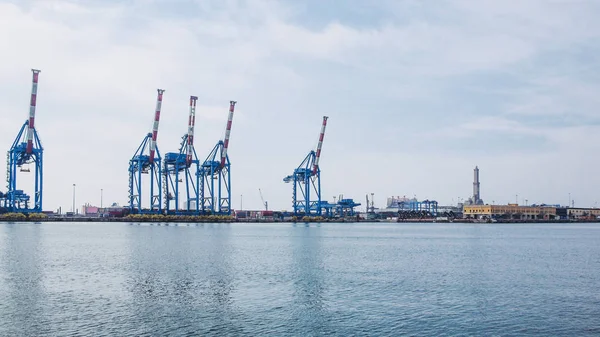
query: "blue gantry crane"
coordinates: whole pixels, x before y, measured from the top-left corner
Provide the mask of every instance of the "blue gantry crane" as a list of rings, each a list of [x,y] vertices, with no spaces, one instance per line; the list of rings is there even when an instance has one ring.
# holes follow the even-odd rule
[[[30,101],[29,118],[22,126],[7,155],[7,193],[2,196],[5,209],[11,212],[30,213],[35,213],[42,212],[43,180],[43,148],[35,126],[35,115],[36,109],[38,81],[40,70],[32,69],[32,88]],[[29,172],[32,165],[34,169],[34,187],[33,204],[29,197],[22,189],[17,189],[17,172]]]
[[[224,139],[219,141],[212,150],[201,165],[198,173],[200,177],[200,190],[201,210],[203,214],[231,215],[231,189],[230,162],[227,154],[234,111],[236,101],[230,101],[230,105],[226,129]]]
[[[191,214],[196,215],[200,214],[199,189],[200,184],[199,163],[193,144],[194,136],[195,117],[196,103],[198,98],[195,96],[190,96],[190,102],[188,124],[188,132],[182,137],[182,141],[179,152],[174,152],[166,153],[163,160],[164,164],[164,174],[165,180],[163,184],[165,201],[165,209],[167,214]],[[185,187],[185,205],[181,208],[180,201],[180,188]]]
[[[160,115],[164,90],[162,89],[157,89],[158,92],[154,120],[152,132],[146,135],[134,155],[129,162],[129,206],[131,214],[158,214],[162,213],[162,206],[161,179],[162,173],[160,153],[157,146],[157,138]],[[142,175],[149,175],[149,208],[143,208],[142,183]]]
[[[337,214],[341,217],[351,216],[355,216],[356,215],[355,208],[361,205],[361,203],[354,202],[354,200],[341,197],[338,200],[336,207],[337,209]]]
[[[322,126],[316,151],[312,150],[309,153],[291,175],[286,176],[283,180],[286,183],[293,182],[293,209],[295,215],[322,215],[321,186],[319,160],[326,127],[328,118],[327,116],[323,116]]]

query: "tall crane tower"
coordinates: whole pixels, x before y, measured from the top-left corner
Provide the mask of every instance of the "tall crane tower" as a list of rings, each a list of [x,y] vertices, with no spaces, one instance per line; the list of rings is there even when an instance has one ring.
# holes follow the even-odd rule
[[[230,162],[227,153],[230,137],[232,122],[236,101],[230,101],[229,113],[226,127],[224,139],[219,141],[212,150],[201,165],[199,173],[200,177],[200,191],[201,209],[204,214],[210,214],[231,215],[231,189]]]
[[[268,211],[268,202],[264,200],[262,192],[260,188],[259,187],[259,192],[261,199],[262,202],[265,207],[265,210]]]
[[[7,187],[8,191],[4,197],[5,208],[11,212],[30,213],[42,212],[43,180],[43,148],[35,126],[35,114],[36,110],[38,81],[40,70],[32,69],[32,87],[30,100],[29,117],[22,126],[10,149],[7,154]],[[17,188],[17,172],[30,172],[30,165],[34,166],[34,189],[33,204],[31,204],[30,196],[26,194],[23,190]]]
[[[316,151],[312,150],[294,171],[292,175],[287,176],[282,180],[286,183],[293,182],[293,193],[292,202],[295,215],[322,215],[321,187],[319,162],[328,116],[323,116],[322,126]]]
[[[200,178],[198,174],[199,168],[199,162],[193,145],[195,120],[196,104],[198,98],[195,96],[190,96],[188,127],[187,133],[182,137],[179,152],[174,152],[166,153],[164,157],[164,186],[165,208],[167,214],[200,214],[199,192]],[[181,209],[179,194],[182,187],[185,187],[185,206]]]
[[[162,89],[157,89],[157,98],[152,132],[147,134],[129,162],[129,203],[130,213],[135,214],[139,213],[156,214],[162,213],[162,208],[161,179],[162,173],[160,152],[157,146],[157,137],[164,90]],[[142,175],[149,174],[149,208],[143,208],[142,199]]]

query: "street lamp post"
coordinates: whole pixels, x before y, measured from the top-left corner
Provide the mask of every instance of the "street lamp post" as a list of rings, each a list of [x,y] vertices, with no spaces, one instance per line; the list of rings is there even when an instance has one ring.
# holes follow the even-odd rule
[[[103,189],[101,189],[101,197],[100,208],[103,208]]]
[[[75,213],[75,197],[76,189],[76,185],[77,184],[73,183],[73,194],[72,207],[72,211],[74,215]]]

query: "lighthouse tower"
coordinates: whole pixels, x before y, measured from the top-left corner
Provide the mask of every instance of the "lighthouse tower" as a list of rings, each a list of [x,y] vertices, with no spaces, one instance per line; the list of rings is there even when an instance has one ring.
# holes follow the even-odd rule
[[[480,190],[479,169],[477,165],[474,170],[473,192],[472,200],[473,204],[479,205],[483,205],[483,200],[481,199]]]

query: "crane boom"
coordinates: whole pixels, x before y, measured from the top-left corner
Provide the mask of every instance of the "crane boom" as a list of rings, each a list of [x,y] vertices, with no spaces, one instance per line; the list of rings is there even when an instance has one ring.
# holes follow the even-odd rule
[[[32,69],[32,87],[30,103],[29,120],[27,132],[27,142],[26,153],[31,155],[33,148],[33,137],[34,137],[33,133],[35,126],[35,117],[37,94],[38,78],[40,71],[36,69]]]
[[[318,143],[317,148],[315,159],[312,171],[313,174],[316,174],[318,167],[321,151],[322,146],[328,117],[327,116],[323,116],[323,121]]]
[[[190,96],[190,108],[188,126],[187,149],[186,158],[186,162],[188,166],[192,162],[193,150],[193,142],[194,134],[195,118],[196,102],[198,97],[194,96]]]
[[[260,188],[259,187],[259,191],[261,199],[262,202],[265,207],[265,210],[268,210],[268,203],[264,200],[262,192]]]
[[[238,102],[234,101],[230,101],[230,107],[229,111],[228,118],[225,135],[223,148],[221,156],[221,161],[220,166],[222,167],[225,165],[230,136],[231,129],[233,116],[235,105]]]
[[[157,89],[157,100],[156,104],[155,115],[152,132],[152,138],[150,143],[150,147],[149,162],[153,164],[158,131],[159,122],[162,103],[163,94],[165,90],[161,89]]]

